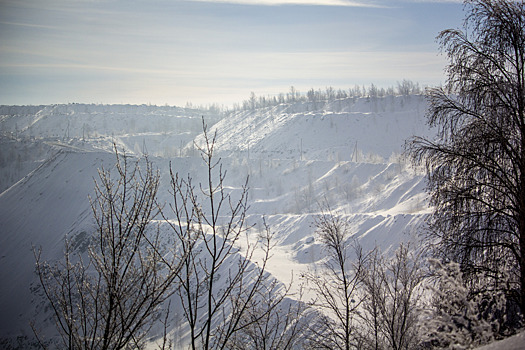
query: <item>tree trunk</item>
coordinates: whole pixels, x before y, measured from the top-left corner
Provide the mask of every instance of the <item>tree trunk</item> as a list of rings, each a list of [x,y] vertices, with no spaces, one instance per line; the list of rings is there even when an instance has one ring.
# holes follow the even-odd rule
[[[518,228],[519,242],[519,250],[518,263],[520,268],[519,303],[522,315],[525,311],[525,241],[525,130],[522,130],[521,147],[520,173],[519,196]]]

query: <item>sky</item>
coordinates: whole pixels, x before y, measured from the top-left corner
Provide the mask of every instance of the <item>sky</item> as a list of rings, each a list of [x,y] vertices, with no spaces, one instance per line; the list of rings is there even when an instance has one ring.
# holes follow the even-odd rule
[[[228,106],[248,98],[252,91],[257,95],[273,95],[289,91],[291,85],[303,93],[312,88],[332,87],[346,89],[357,85],[396,86],[398,81],[409,79],[423,86],[438,85],[445,82],[444,68],[447,62],[435,39],[439,31],[450,28],[461,28],[464,15],[462,2],[452,0],[169,0],[0,0],[0,104],[11,105],[74,103],[184,105],[188,102],[198,105],[216,103]]]

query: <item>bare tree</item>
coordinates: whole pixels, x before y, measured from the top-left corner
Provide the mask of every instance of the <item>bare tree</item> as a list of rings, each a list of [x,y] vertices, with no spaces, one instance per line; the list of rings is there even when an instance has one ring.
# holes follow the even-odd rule
[[[525,311],[525,22],[525,4],[521,1],[499,0],[468,0],[464,2],[469,12],[465,21],[465,32],[451,29],[441,32],[438,38],[450,61],[446,87],[429,90],[429,124],[438,128],[438,141],[414,138],[409,147],[416,159],[425,162],[428,172],[431,203],[435,209],[430,223],[432,240],[437,241],[436,252],[439,257],[459,262],[464,278],[473,294],[487,287],[503,290]],[[512,274],[509,283],[500,283],[502,272]]]
[[[351,259],[348,243],[350,236],[348,224],[344,219],[331,213],[329,209],[326,213],[319,215],[315,223],[317,229],[316,233],[323,245],[327,254],[326,258],[321,269],[311,272],[306,275],[308,283],[316,294],[318,298],[312,303],[325,315],[320,317],[312,324],[310,337],[313,348],[336,349],[342,349],[346,350],[357,347],[357,332],[353,323],[362,300],[358,293],[358,289],[363,271],[364,258],[360,247],[354,245],[355,260]]]
[[[366,296],[362,304],[363,311],[361,315],[364,325],[361,331],[363,348],[378,350],[384,349],[386,344],[382,330],[383,326],[383,317],[382,312],[385,308],[384,304],[385,300],[384,285],[386,282],[384,274],[385,270],[384,266],[385,264],[384,258],[380,253],[378,248],[371,252],[362,276],[363,280],[363,292]]]
[[[302,288],[298,300],[291,298],[290,290],[291,284],[286,287],[276,280],[266,281],[248,307],[241,321],[244,326],[232,336],[228,348],[234,350],[252,349],[257,350],[273,350],[304,349],[306,344],[305,340],[309,322],[315,317],[307,304],[302,301]]]
[[[254,92],[252,91],[250,95],[249,101],[249,105],[251,110],[255,110],[257,107],[257,98]]]
[[[297,101],[300,97],[300,94],[294,86],[290,86],[290,89],[288,94],[287,95],[287,102],[289,103],[293,103]]]
[[[178,256],[163,253],[160,234],[151,224],[159,211],[156,199],[159,183],[159,175],[147,158],[142,162],[143,168],[136,161],[132,166],[127,155],[120,155],[115,147],[116,162],[115,169],[99,169],[99,179],[95,181],[95,197],[90,201],[96,225],[96,232],[91,238],[86,258],[75,252],[70,242],[66,241],[64,261],[50,264],[41,260],[39,252],[35,252],[37,262],[36,269],[46,297],[53,311],[56,327],[61,337],[61,347],[72,349],[109,349],[142,348],[161,314],[161,307],[174,291],[173,285],[180,268]],[[171,269],[164,268],[168,258]],[[40,338],[42,347],[45,341]],[[38,332],[33,324],[37,336]]]
[[[190,176],[183,178],[171,171],[171,183],[173,199],[171,207],[175,220],[168,220],[180,244],[181,254],[184,258],[179,280],[178,294],[180,298],[185,318],[189,326],[191,349],[226,349],[233,335],[253,322],[264,319],[265,312],[247,324],[246,313],[261,292],[261,288],[267,288],[268,275],[265,271],[267,262],[270,257],[271,232],[266,228],[262,236],[262,257],[257,265],[252,262],[253,254],[257,246],[247,242],[241,251],[239,244],[245,238],[250,227],[246,223],[248,189],[246,180],[235,199],[226,188],[224,182],[225,176],[220,159],[216,160],[214,151],[216,132],[211,138],[203,120],[204,146],[198,147],[207,170],[207,183],[195,187]]]
[[[360,314],[365,325],[363,328],[365,341],[361,348],[378,349],[415,349],[419,342],[418,335],[418,317],[421,308],[423,289],[422,285],[425,275],[420,259],[420,253],[412,252],[408,245],[401,244],[392,259],[386,259],[377,248],[370,254],[363,269],[363,281],[365,297],[362,304],[364,310]]]
[[[408,96],[414,94],[418,94],[422,91],[421,90],[418,84],[404,78],[402,82],[397,82],[397,93],[402,96]]]

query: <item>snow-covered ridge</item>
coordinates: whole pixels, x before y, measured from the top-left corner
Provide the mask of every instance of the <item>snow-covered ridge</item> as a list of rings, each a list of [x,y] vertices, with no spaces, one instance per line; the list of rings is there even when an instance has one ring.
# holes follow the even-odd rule
[[[386,162],[392,154],[400,154],[403,150],[404,140],[413,135],[429,135],[430,131],[425,123],[424,115],[427,105],[425,97],[421,95],[391,96],[381,98],[349,98],[324,102],[303,102],[292,104],[284,104],[257,110],[235,112],[214,126],[213,130],[217,130],[218,136],[217,148],[230,154],[242,153],[255,158],[317,159],[337,161],[342,160]]]
[[[202,117],[211,125],[221,119],[222,115],[210,111],[167,106],[128,105],[64,104],[62,105],[34,106],[0,106],[0,193],[33,169],[52,154],[61,148],[110,151],[114,143],[130,154],[139,155],[145,153],[152,155],[169,157],[179,155],[183,147],[202,131]]]
[[[167,106],[129,105],[65,104],[66,105],[33,106],[0,106],[0,130],[4,136],[11,136],[17,138],[29,138],[80,139],[85,140],[105,136],[119,136],[133,134],[149,133],[184,132],[192,131],[197,133],[201,130],[200,121],[203,116],[213,124],[223,116],[207,111]]]

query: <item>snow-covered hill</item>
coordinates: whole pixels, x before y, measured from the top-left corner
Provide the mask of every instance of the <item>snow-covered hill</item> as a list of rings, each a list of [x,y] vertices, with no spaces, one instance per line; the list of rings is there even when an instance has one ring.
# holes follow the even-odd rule
[[[349,222],[357,239],[366,250],[379,245],[385,251],[394,248],[402,241],[414,240],[428,212],[423,175],[405,163],[400,155],[404,140],[413,135],[431,135],[425,124],[426,101],[423,96],[414,96],[373,99],[348,99],[319,104],[306,103],[286,104],[255,110],[235,112],[225,116],[203,115],[212,132],[217,132],[216,147],[227,173],[225,185],[232,191],[238,191],[249,176],[249,223],[260,223],[264,217],[275,235],[276,243],[269,269],[274,276],[286,283],[293,272],[298,275],[324,257],[314,233],[314,218],[326,204]],[[81,237],[94,228],[87,196],[93,193],[93,179],[101,165],[111,167],[115,160],[111,150],[112,141],[132,154],[148,153],[162,174],[161,202],[168,202],[170,196],[167,189],[170,160],[173,169],[183,175],[190,174],[195,184],[204,181],[203,164],[193,143],[202,144],[201,115],[198,111],[167,107],[129,106],[62,105],[35,107],[0,107],[0,127],[3,144],[0,174],[11,174],[1,184],[7,188],[0,196],[0,337],[15,342],[18,336],[33,338],[28,323],[32,318],[44,321],[46,312],[34,270],[33,247],[41,247],[44,259],[58,259],[62,253],[64,236]]]
[[[252,158],[329,160],[333,161],[352,160],[358,162],[386,162],[392,154],[399,154],[406,138],[412,135],[429,135],[423,116],[426,110],[425,97],[418,95],[411,96],[390,96],[383,98],[349,98],[322,103],[304,102],[293,104],[283,104],[255,111],[243,111],[232,114],[217,125],[219,149],[229,154],[244,153]]]
[[[32,106],[0,106],[0,192],[6,189],[60,149],[64,148],[73,149],[110,151],[114,142],[131,154],[139,155],[146,153],[150,155],[168,157],[181,155],[181,149],[202,131],[202,117],[211,125],[222,118],[221,114],[209,111],[166,106],[162,107],[143,105],[137,106],[119,105],[68,104],[66,105]]]

